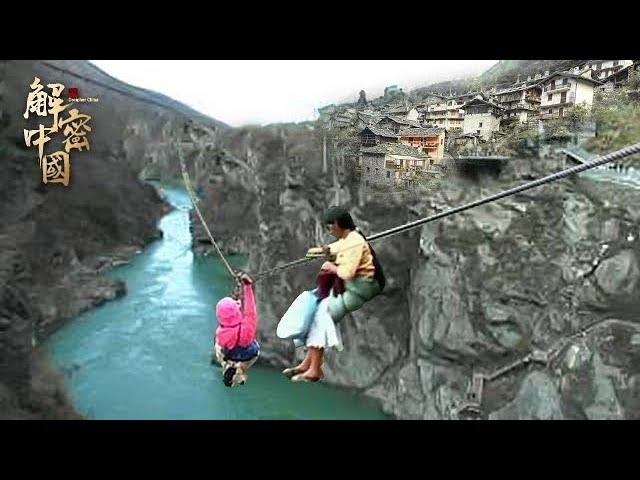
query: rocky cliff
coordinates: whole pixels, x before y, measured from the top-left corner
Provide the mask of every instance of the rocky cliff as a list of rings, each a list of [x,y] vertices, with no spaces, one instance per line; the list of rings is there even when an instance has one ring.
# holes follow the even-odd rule
[[[465,418],[517,419],[532,418],[638,418],[639,399],[640,319],[640,250],[637,206],[640,191],[580,177],[552,184],[424,226],[420,229],[375,243],[389,280],[387,292],[341,322],[346,351],[327,354],[326,376],[329,383],[357,390],[381,403],[385,411],[399,418],[442,419]],[[335,161],[329,161],[327,172],[322,173],[321,141],[306,129],[290,132],[274,130],[236,132],[225,147],[251,169],[250,196],[241,195],[241,167],[236,168],[237,179],[227,189],[221,181],[213,189],[203,185],[207,217],[232,249],[250,254],[250,270],[256,272],[302,256],[307,247],[327,240],[318,221],[319,213],[336,199],[352,208],[356,222],[367,232],[375,232],[456,206],[561,169],[561,161],[515,160],[500,171],[457,171],[438,190],[376,198],[360,193],[356,185],[332,184]],[[261,322],[260,336],[266,362],[279,367],[293,363],[293,347],[273,336],[278,320],[300,290],[312,288],[318,265],[309,265],[280,273],[258,283],[257,291]],[[473,373],[485,375],[480,410],[464,410]]]
[[[458,419],[474,372],[489,376],[503,367],[515,366],[483,384],[481,407],[470,418],[639,418],[640,342],[639,318],[640,262],[638,191],[579,178],[559,182],[374,243],[388,279],[386,292],[341,322],[345,351],[327,354],[326,381],[361,392],[397,418]],[[98,88],[57,70],[55,80],[78,87],[81,94],[100,97],[101,113],[95,115],[92,149],[74,156],[70,186],[41,186],[36,156],[23,146],[21,118],[28,85],[36,74],[49,82],[54,70],[35,62],[6,62],[1,65],[3,180],[0,235],[0,413],[7,418],[60,418],[74,415],[54,374],[48,371],[32,345],[58,323],[123,292],[124,286],[102,280],[94,273],[116,257],[125,258],[158,236],[156,221],[165,210],[155,191],[138,178],[178,179],[175,143],[183,140],[188,169],[200,196],[200,208],[225,251],[249,254],[249,272],[258,272],[304,255],[307,247],[327,241],[318,214],[335,202],[349,206],[358,225],[367,233],[375,233],[558,170],[560,165],[552,161],[514,161],[500,172],[455,172],[437,189],[404,194],[375,195],[361,191],[345,170],[341,153],[330,146],[324,160],[321,134],[307,126],[278,126],[229,130],[196,116],[189,131],[183,129],[186,114],[135,101],[112,90]],[[297,293],[314,285],[318,263],[291,269],[256,283],[264,361],[277,367],[292,364],[293,346],[274,337],[277,322]],[[206,234],[193,216],[194,247],[199,253],[209,248]],[[56,64],[90,74],[85,62]]]

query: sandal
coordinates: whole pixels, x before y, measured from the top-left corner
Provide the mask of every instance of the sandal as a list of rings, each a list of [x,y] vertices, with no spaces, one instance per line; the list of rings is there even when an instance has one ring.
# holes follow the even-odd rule
[[[282,374],[289,378],[290,379],[294,376],[298,374],[304,373],[304,371],[300,370],[295,367],[290,367],[292,368],[287,368],[282,371]]]
[[[223,382],[227,387],[231,387],[233,384],[233,377],[235,376],[237,368],[230,366],[223,373]]]
[[[313,378],[311,378],[305,377],[303,373],[302,373],[295,375],[289,379],[293,382],[298,382],[315,383],[319,381],[325,376],[321,373],[319,377]]]

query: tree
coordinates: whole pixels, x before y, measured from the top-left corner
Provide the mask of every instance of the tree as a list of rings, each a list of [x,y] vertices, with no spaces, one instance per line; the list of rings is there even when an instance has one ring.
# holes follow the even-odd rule
[[[593,113],[598,126],[598,134],[596,138],[591,139],[589,147],[596,153],[605,153],[636,143],[640,137],[640,106],[636,103],[622,103],[616,108],[605,108],[601,107],[595,108]],[[630,164],[635,161],[634,156],[618,162],[624,164]]]
[[[359,93],[359,97],[357,103],[357,108],[360,109],[365,108],[367,105],[366,95],[364,90],[361,90]]]
[[[590,116],[589,111],[583,106],[579,105],[575,105],[567,110],[564,118],[568,126],[572,132],[576,132],[583,128],[586,122]]]
[[[483,86],[483,84],[480,78],[476,77],[471,81],[469,85],[469,89],[473,92],[479,92]]]

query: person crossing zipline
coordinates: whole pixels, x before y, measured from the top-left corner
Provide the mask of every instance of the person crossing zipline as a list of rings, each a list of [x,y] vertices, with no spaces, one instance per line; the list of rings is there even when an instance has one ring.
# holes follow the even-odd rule
[[[640,152],[640,142],[629,146],[575,166],[451,209],[406,224],[400,225],[370,236],[368,240],[357,229],[347,210],[341,207],[332,207],[324,214],[324,222],[338,241],[326,246],[309,249],[305,258],[289,262],[252,275],[256,280],[306,263],[321,255],[325,256],[330,260],[323,264],[318,278],[319,288],[304,292],[295,300],[278,325],[276,334],[280,338],[291,338],[296,347],[307,346],[308,350],[304,360],[295,367],[285,369],[283,373],[295,381],[315,382],[321,378],[324,349],[328,347],[342,348],[341,340],[335,324],[347,314],[361,308],[365,303],[381,293],[385,285],[384,275],[369,242],[393,236],[443,218],[573,175]],[[178,155],[185,185],[193,206],[211,241],[229,273],[235,280],[239,278],[224,257],[199,210],[179,144]],[[248,367],[257,359],[257,354],[252,360]]]
[[[291,309],[285,315],[278,326],[277,335],[281,338],[293,338],[296,346],[307,346],[305,359],[297,366],[285,369],[282,373],[295,382],[316,382],[323,377],[322,366],[325,348],[335,348],[342,351],[342,341],[336,324],[347,314],[357,310],[384,290],[385,282],[384,274],[373,250],[364,237],[357,229],[351,216],[345,208],[336,206],[327,210],[323,216],[323,222],[337,241],[329,245],[310,249],[309,254],[324,254],[334,261],[327,261],[322,265],[318,278],[318,288],[312,292],[315,297],[315,310],[309,327],[294,337],[289,334],[300,320]],[[310,297],[310,292],[305,292],[297,299],[314,302]]]
[[[236,288],[231,295],[220,300],[216,306],[216,315],[218,322],[214,339],[214,357],[222,368],[223,382],[228,387],[238,384],[245,384],[247,380],[247,371],[256,361],[260,352],[260,347],[256,339],[257,321],[257,314],[251,279],[247,274],[239,274],[236,278]]]

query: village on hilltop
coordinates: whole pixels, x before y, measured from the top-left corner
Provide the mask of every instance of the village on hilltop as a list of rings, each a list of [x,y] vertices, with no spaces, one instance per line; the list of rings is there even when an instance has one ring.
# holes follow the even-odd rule
[[[329,129],[348,129],[358,131],[359,149],[355,165],[359,180],[365,185],[411,185],[420,177],[441,175],[448,161],[457,152],[467,152],[467,156],[498,159],[503,158],[496,146],[511,124],[518,124],[544,130],[546,121],[565,117],[574,106],[590,111],[594,101],[594,91],[613,91],[640,77],[640,60],[592,60],[577,64],[566,70],[554,72],[544,71],[507,85],[488,86],[477,91],[458,94],[451,92],[447,95],[429,93],[417,103],[411,102],[396,85],[385,88],[384,98],[391,101],[376,105],[367,101],[362,91],[356,104],[342,105],[331,105],[318,109],[320,124]]]

